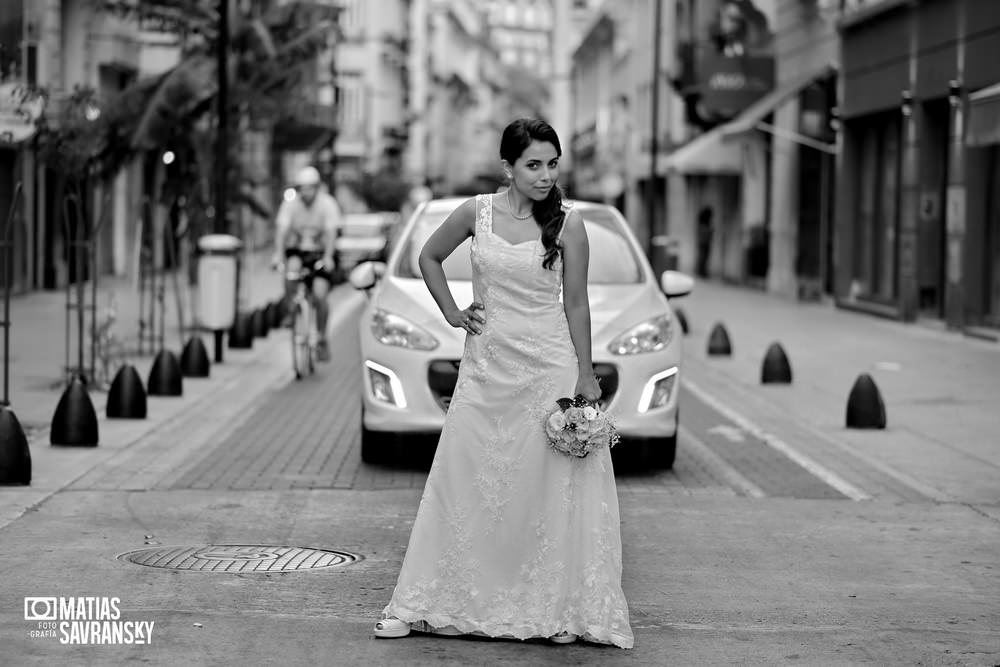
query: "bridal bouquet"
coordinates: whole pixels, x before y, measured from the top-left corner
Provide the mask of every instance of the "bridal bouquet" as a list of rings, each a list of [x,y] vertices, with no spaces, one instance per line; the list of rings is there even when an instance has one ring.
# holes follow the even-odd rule
[[[574,398],[561,398],[557,400],[558,408],[549,415],[545,422],[545,431],[551,447],[564,454],[581,458],[587,456],[592,451],[605,447],[613,447],[620,439],[612,419],[608,414],[600,410],[597,405],[578,395]]]

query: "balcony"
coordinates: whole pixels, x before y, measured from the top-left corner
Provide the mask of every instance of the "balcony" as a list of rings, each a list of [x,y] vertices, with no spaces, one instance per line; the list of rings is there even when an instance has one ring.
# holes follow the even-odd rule
[[[333,139],[338,131],[337,107],[310,101],[303,101],[294,105],[294,113],[279,120],[275,127],[274,134],[275,145],[284,150],[303,151],[314,150]]]

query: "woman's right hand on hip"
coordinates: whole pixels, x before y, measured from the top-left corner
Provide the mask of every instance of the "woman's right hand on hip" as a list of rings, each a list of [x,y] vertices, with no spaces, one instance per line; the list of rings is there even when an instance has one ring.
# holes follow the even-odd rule
[[[473,302],[467,309],[457,309],[446,314],[445,317],[449,324],[456,328],[462,328],[474,335],[481,333],[483,325],[485,325],[485,318],[475,311],[484,309],[483,303]]]

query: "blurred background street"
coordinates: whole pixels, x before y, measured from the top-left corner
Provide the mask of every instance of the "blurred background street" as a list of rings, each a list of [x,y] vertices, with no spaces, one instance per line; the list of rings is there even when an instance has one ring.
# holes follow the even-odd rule
[[[1000,1],[976,0],[2,0],[0,21],[0,623],[3,664],[614,664],[1000,664],[1000,59]],[[420,280],[407,266],[409,249],[450,200],[505,188],[497,149],[502,128],[522,115],[546,119],[561,137],[560,185],[621,244],[597,244],[591,260],[641,277],[609,299],[591,264],[594,313],[652,289],[658,303],[633,321],[605,313],[594,334],[633,345],[624,353],[603,342],[594,359],[621,421],[649,411],[661,421],[614,452],[625,557],[623,581],[636,635],[635,650],[423,637],[376,642],[370,627],[392,591],[458,365],[432,314],[418,315]],[[281,275],[270,266],[278,206],[297,197],[295,175],[311,164],[342,209],[328,331],[332,359],[297,381]],[[156,621],[149,646],[65,646],[53,637],[30,637],[24,597],[117,596],[128,619]],[[370,315],[391,288],[406,332],[392,339]],[[623,405],[630,391],[644,395],[644,406]]]

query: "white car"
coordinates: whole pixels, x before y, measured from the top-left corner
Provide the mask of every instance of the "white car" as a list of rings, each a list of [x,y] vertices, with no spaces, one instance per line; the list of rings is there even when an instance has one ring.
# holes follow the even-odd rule
[[[642,459],[655,467],[672,468],[676,451],[679,381],[682,353],[682,333],[666,298],[683,296],[691,291],[694,281],[685,274],[667,270],[657,279],[623,216],[612,206],[579,201],[573,204],[584,220],[590,243],[589,294],[592,324],[593,362],[603,390],[602,404],[614,417],[623,441],[613,450],[617,458],[641,450]],[[465,198],[432,199],[416,210],[404,227],[387,263],[367,262],[356,267],[348,277],[353,287],[369,291],[368,302],[360,318],[360,345],[364,367],[361,458],[368,463],[389,460],[394,447],[407,446],[407,435],[439,433],[455,386],[466,333],[447,324],[419,274],[418,257],[425,240]],[[470,238],[443,263],[456,304],[466,305],[472,301]]]

